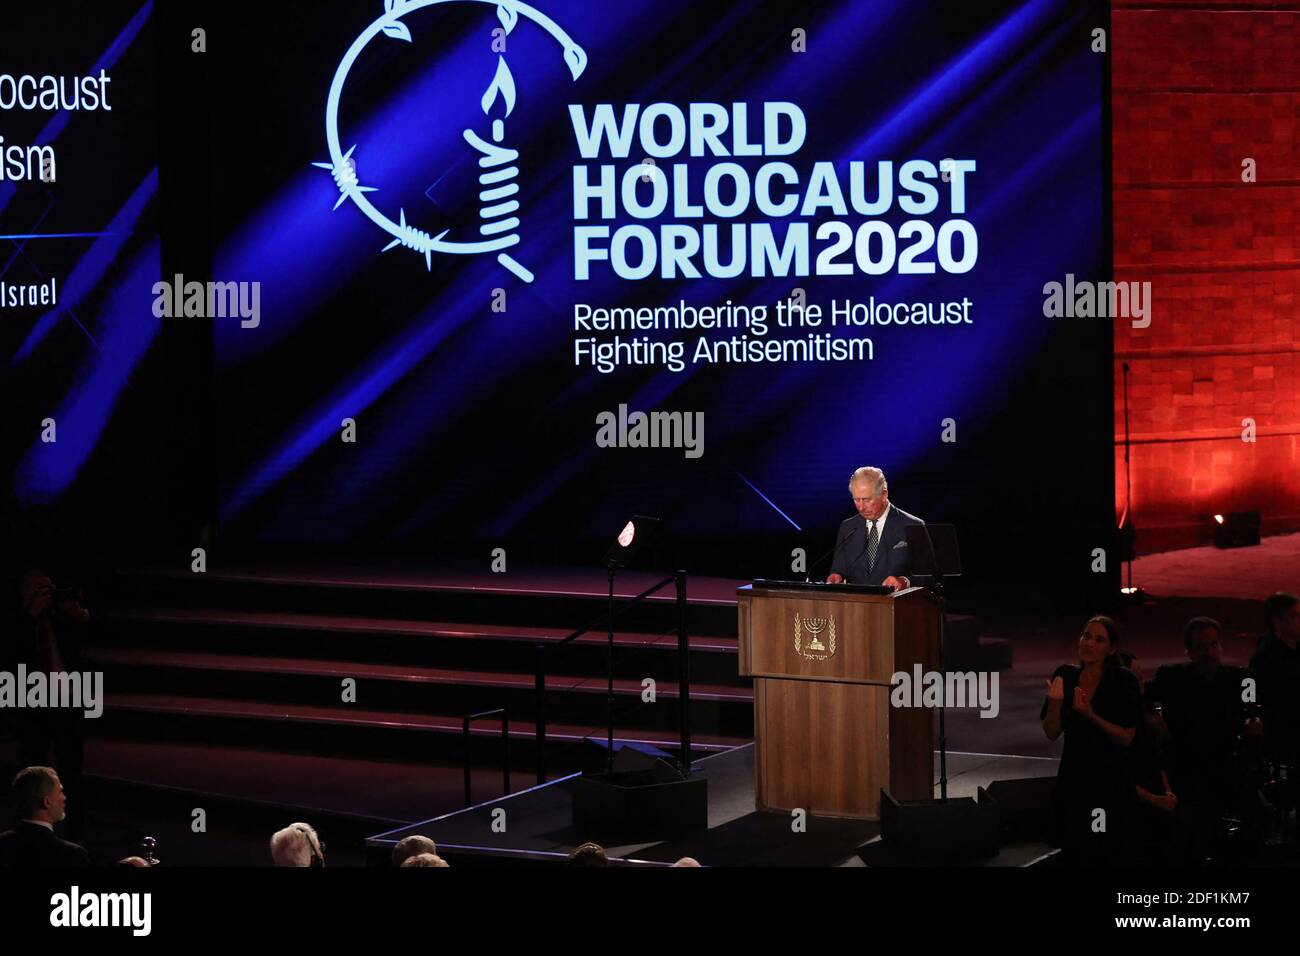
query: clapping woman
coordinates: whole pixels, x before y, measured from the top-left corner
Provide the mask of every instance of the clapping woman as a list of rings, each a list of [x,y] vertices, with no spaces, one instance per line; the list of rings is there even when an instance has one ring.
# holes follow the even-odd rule
[[[1119,636],[1115,622],[1106,616],[1095,616],[1087,622],[1078,640],[1078,663],[1059,666],[1050,680],[1041,713],[1042,727],[1050,741],[1065,736],[1057,780],[1056,805],[1059,843],[1072,862],[1092,864],[1113,863],[1121,860],[1126,840],[1125,828],[1131,819],[1136,793],[1126,754],[1141,716],[1140,686],[1136,675],[1118,663]]]

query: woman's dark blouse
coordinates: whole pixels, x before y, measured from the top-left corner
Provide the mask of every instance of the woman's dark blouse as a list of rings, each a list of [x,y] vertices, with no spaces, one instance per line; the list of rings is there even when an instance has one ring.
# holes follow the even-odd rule
[[[1052,676],[1063,678],[1064,698],[1061,704],[1061,722],[1064,741],[1058,777],[1061,782],[1085,787],[1129,784],[1130,775],[1126,749],[1114,742],[1092,723],[1074,711],[1072,704],[1081,671],[1077,665],[1061,665]],[[1140,684],[1135,674],[1126,668],[1108,665],[1090,700],[1093,711],[1105,721],[1123,728],[1135,728],[1141,718]],[[1046,718],[1049,704],[1045,699],[1039,719]]]

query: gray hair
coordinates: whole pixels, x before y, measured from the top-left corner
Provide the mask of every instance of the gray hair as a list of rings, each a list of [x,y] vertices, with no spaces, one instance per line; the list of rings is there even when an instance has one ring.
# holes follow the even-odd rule
[[[314,828],[305,823],[295,823],[275,833],[271,838],[270,845],[274,865],[281,867],[310,867],[314,854],[324,860],[320,849],[319,839]]]
[[[45,766],[32,766],[19,771],[12,781],[12,793],[17,810],[26,817],[43,809],[45,799],[52,794],[58,781],[58,777],[55,769]]]
[[[435,854],[427,853],[421,853],[410,857],[400,864],[401,867],[437,867],[448,868],[449,864],[440,857]]]
[[[858,467],[853,473],[849,483],[849,489],[852,494],[854,482],[862,481],[871,485],[877,495],[888,492],[888,484],[883,471],[879,468],[872,466]]]
[[[425,835],[412,835],[404,838],[395,845],[392,852],[392,866],[399,867],[404,865],[405,861],[415,856],[425,854],[437,856],[437,849],[435,841]]]

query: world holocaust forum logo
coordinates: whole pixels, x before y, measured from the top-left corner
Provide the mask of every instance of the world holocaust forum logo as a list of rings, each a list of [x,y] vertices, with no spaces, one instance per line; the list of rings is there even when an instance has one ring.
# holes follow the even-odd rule
[[[496,254],[497,262],[523,281],[533,282],[533,273],[506,251],[520,244],[518,209],[518,151],[506,146],[505,122],[516,107],[516,86],[504,54],[499,53],[495,75],[480,101],[488,126],[490,141],[471,128],[462,131],[466,143],[479,153],[479,240],[467,241],[447,238],[451,230],[445,229],[435,235],[408,221],[403,207],[396,221],[375,206],[367,194],[377,192],[376,187],[360,185],[354,145],[343,153],[338,130],[339,103],[350,71],[361,53],[377,36],[411,42],[412,35],[403,18],[418,10],[446,3],[484,3],[494,6],[505,36],[511,33],[522,16],[540,28],[556,42],[575,82],[587,65],[587,54],[555,22],[532,6],[512,0],[385,0],[384,13],[356,37],[338,66],[330,88],[326,110],[326,131],[330,162],[312,164],[330,172],[340,192],[334,210],[349,200],[371,221],[392,238],[382,252],[401,246],[422,254],[430,271],[433,253],[456,255]]]

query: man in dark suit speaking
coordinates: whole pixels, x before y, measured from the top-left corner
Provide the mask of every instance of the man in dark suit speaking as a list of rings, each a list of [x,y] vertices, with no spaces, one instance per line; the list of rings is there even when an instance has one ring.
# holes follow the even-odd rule
[[[858,515],[845,520],[838,530],[834,555],[827,583],[844,583],[888,586],[901,590],[911,586],[909,577],[911,562],[904,530],[908,525],[924,525],[921,519],[890,504],[885,474],[878,468],[867,466],[856,469],[850,480],[849,488]]]

